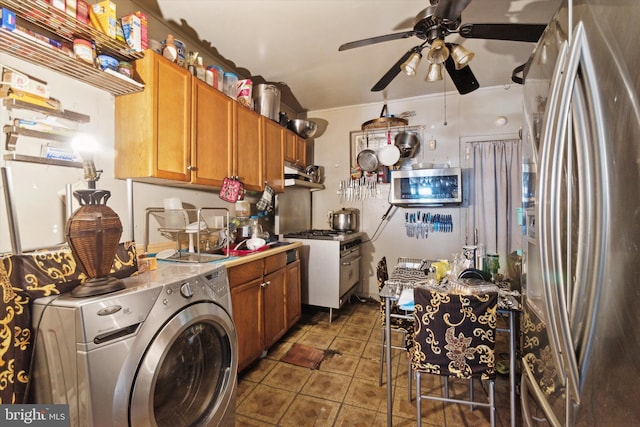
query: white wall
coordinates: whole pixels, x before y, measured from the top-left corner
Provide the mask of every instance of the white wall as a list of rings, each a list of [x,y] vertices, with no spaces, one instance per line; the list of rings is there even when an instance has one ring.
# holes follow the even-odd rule
[[[386,256],[389,264],[393,266],[399,257],[435,259],[449,258],[461,250],[461,246],[472,239],[465,230],[467,215],[466,203],[459,207],[423,208],[421,211],[453,215],[454,233],[431,233],[427,239],[408,238],[405,231],[405,212],[415,212],[419,209],[392,208],[388,219],[380,226],[382,217],[389,207],[387,200],[389,184],[378,184],[379,195],[375,198],[356,202],[341,203],[338,193],[339,182],[349,178],[351,166],[350,151],[350,131],[360,131],[362,123],[380,116],[383,103],[324,110],[310,111],[308,115],[309,119],[328,123],[325,131],[315,138],[314,162],[325,167],[325,190],[313,193],[313,215],[312,224],[314,228],[329,228],[326,212],[346,207],[360,209],[360,231],[367,233],[367,240],[374,238],[363,245],[363,258],[360,296],[377,296],[375,265],[382,256]],[[517,137],[521,122],[521,103],[522,91],[520,86],[511,85],[504,87],[482,88],[470,94],[461,96],[453,91],[439,96],[421,97],[387,102],[388,113],[398,116],[407,111],[415,111],[415,116],[409,118],[409,126],[424,126],[423,140],[436,139],[436,150],[430,150],[423,145],[415,158],[416,163],[449,163],[454,167],[468,168],[470,164],[466,154],[466,140],[485,140],[490,137]],[[503,115],[508,121],[504,126],[496,125],[496,118]],[[380,225],[377,237],[372,236]]]

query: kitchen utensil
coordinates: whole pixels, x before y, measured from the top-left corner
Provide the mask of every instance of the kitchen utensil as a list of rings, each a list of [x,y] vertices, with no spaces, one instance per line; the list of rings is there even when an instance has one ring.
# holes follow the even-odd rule
[[[246,240],[246,245],[249,250],[256,250],[264,246],[265,246],[266,242],[264,239],[260,238],[253,238]]]
[[[404,118],[396,117],[392,114],[388,114],[387,110],[387,106],[385,102],[380,114],[380,117],[364,122],[361,126],[362,131],[379,128],[387,128],[395,126],[405,126],[408,124],[408,120]]]
[[[305,139],[310,138],[314,136],[317,130],[317,124],[313,121],[298,119],[293,119],[288,121],[288,129],[293,131],[300,136]]]
[[[337,211],[329,211],[328,215],[329,223],[332,229],[336,231],[357,231],[358,227],[358,220],[359,212],[357,209],[349,208],[343,208]]]
[[[367,172],[372,172],[378,169],[378,159],[376,153],[373,149],[365,148],[358,153],[357,159],[357,163],[359,167],[363,170]]]
[[[385,166],[392,166],[396,164],[400,158],[401,154],[399,148],[394,145],[385,145],[379,149],[378,148],[377,155],[378,161]]]
[[[400,152],[400,156],[404,158],[409,157],[413,157],[415,153],[419,146],[420,142],[417,133],[407,131],[403,131],[396,134],[394,141]]]

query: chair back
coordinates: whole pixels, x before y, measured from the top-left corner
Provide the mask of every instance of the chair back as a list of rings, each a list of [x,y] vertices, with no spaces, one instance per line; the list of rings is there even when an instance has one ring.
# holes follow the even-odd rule
[[[412,352],[412,366],[415,370],[448,377],[495,379],[495,334],[498,296],[496,292],[465,295],[448,293],[417,287],[414,291],[415,310],[414,315],[414,344]]]
[[[381,291],[384,285],[385,281],[389,279],[386,257],[382,257],[378,263],[376,271],[377,277],[378,290]]]

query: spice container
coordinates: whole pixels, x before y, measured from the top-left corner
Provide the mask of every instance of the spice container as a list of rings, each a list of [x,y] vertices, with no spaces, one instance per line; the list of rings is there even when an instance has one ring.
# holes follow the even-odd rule
[[[229,72],[225,72],[223,78],[223,91],[225,94],[233,99],[237,99],[237,90],[238,78],[236,74]]]
[[[74,39],[74,51],[75,57],[90,65],[94,65],[95,52],[93,46],[91,42],[83,39]]]
[[[118,65],[117,71],[121,74],[122,74],[130,78],[133,78],[134,70],[134,68],[132,64],[128,62],[124,61],[120,61]]]

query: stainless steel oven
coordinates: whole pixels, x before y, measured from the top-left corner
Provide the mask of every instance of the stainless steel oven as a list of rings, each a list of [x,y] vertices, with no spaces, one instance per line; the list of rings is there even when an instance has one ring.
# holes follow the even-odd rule
[[[299,232],[284,234],[284,240],[302,242],[301,254],[302,270],[302,300],[303,304],[329,308],[331,319],[333,316],[333,309],[339,309],[355,293],[360,280],[361,244],[364,233],[358,232],[339,232],[332,230],[307,230]]]

